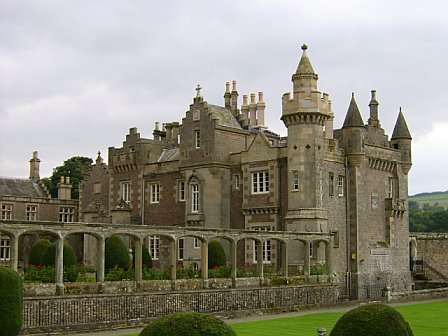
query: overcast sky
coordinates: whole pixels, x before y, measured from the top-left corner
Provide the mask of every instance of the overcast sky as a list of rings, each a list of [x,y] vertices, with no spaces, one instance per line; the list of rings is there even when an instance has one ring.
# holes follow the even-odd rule
[[[72,156],[95,157],[99,149],[107,160],[107,147],[120,146],[130,127],[137,127],[142,136],[151,138],[155,122],[181,121],[195,94],[196,85],[201,84],[204,99],[211,103],[223,105],[223,95],[226,81],[237,80],[241,103],[243,94],[265,91],[266,123],[270,129],[284,136],[286,129],[281,121],[281,95],[292,90],[291,75],[295,71],[301,55],[300,45],[306,42],[312,64],[319,77],[319,89],[330,94],[335,115],[335,128],[341,128],[353,91],[365,122],[368,117],[369,90],[376,89],[380,108],[380,122],[390,136],[401,106],[413,138],[413,166],[410,173],[409,194],[448,189],[448,14],[448,2],[442,0],[310,1],[210,1],[56,0],[0,0],[0,176],[28,177],[30,160],[33,151],[38,150],[41,162],[41,177],[50,176],[53,168]]]

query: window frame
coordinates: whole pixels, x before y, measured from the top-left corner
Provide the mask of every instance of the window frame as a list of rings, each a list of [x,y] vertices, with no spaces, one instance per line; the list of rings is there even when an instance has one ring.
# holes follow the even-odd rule
[[[194,137],[195,150],[196,149],[202,148],[201,147],[201,137],[200,130],[195,130]]]
[[[121,182],[120,183],[120,196],[123,201],[127,204],[130,204],[131,198],[131,182],[129,181],[123,181]]]
[[[2,203],[1,210],[1,216],[2,220],[12,220],[13,218],[14,205],[11,203]]]
[[[160,201],[160,183],[156,182],[154,183],[150,183],[150,203],[153,204],[158,204]]]
[[[183,180],[179,181],[178,182],[178,201],[183,202],[185,202],[186,198],[186,193],[185,195],[186,188],[185,190],[186,184],[187,183]]]
[[[74,223],[75,209],[74,207],[61,206],[60,208],[59,206],[59,213],[58,211],[59,217],[59,222],[62,223]]]
[[[185,243],[184,238],[179,238],[178,241],[178,260],[183,261],[185,257]]]
[[[333,172],[329,172],[329,180],[328,184],[329,188],[329,196],[334,196],[334,174]]]
[[[195,184],[191,184],[191,213],[200,213],[200,187],[199,183],[193,183]]]
[[[152,260],[159,260],[160,248],[160,236],[156,235],[151,235],[153,236],[148,236],[148,251],[150,255]]]
[[[338,175],[338,195],[339,197],[343,197],[344,195],[344,191],[345,179],[343,175]]]
[[[38,206],[34,204],[27,204],[26,207],[26,220],[29,221],[37,221],[37,212]],[[31,209],[32,207],[34,210],[34,211]]]
[[[263,264],[270,264],[272,261],[272,248],[271,239],[263,241],[262,248],[263,252],[262,255],[263,260]],[[253,263],[257,263],[258,261],[257,246],[256,241],[253,241]],[[258,227],[253,227],[252,229],[256,231],[271,231],[271,227],[267,226],[260,226]]]
[[[300,183],[299,176],[299,172],[297,170],[293,170],[292,173],[292,190],[294,191],[298,191],[300,186],[299,183]]]
[[[0,237],[0,261],[10,261],[11,255],[11,238],[6,238]]]
[[[260,171],[255,171],[251,173],[252,179],[251,188],[252,194],[264,194],[269,193],[269,170],[262,170]]]

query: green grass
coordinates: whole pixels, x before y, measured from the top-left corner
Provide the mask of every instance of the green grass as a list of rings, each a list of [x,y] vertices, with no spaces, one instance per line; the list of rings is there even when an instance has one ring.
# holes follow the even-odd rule
[[[321,327],[325,327],[328,335],[336,322],[345,312],[338,312],[336,313],[318,313],[305,315],[301,316],[258,321],[232,324],[231,326],[235,331],[238,336],[273,336],[277,335],[286,336],[315,336],[317,328]],[[439,302],[424,303],[406,306],[395,307],[404,317],[410,324],[415,336],[433,336],[448,335],[448,301],[443,301]],[[138,336],[138,334],[131,334],[125,336]]]

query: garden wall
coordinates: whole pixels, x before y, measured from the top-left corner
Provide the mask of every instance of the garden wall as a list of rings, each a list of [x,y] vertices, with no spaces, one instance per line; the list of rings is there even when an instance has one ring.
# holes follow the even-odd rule
[[[391,302],[398,302],[417,301],[421,301],[433,299],[437,299],[448,298],[448,288],[439,288],[435,289],[418,290],[406,292],[397,292],[391,293]]]
[[[49,297],[29,297],[24,299],[24,317],[22,334],[45,334],[58,332],[63,335],[72,331],[108,329],[136,325],[141,325],[153,318],[174,312],[187,311],[210,313],[217,313],[236,314],[240,312],[256,310],[272,310],[276,311],[291,310],[310,306],[314,307],[336,304],[338,297],[338,287],[333,285],[323,285],[319,286],[286,286],[266,288],[210,290],[158,293],[136,293],[126,294],[122,293]]]

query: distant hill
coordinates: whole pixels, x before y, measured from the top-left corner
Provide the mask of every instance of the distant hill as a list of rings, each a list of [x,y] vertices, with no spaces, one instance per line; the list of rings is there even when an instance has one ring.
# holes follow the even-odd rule
[[[448,190],[443,192],[442,191],[432,192],[419,193],[409,197],[409,201],[411,202],[413,201],[418,203],[421,208],[424,204],[428,204],[432,206],[436,204],[436,203],[440,206],[445,207],[443,208],[448,209]]]

